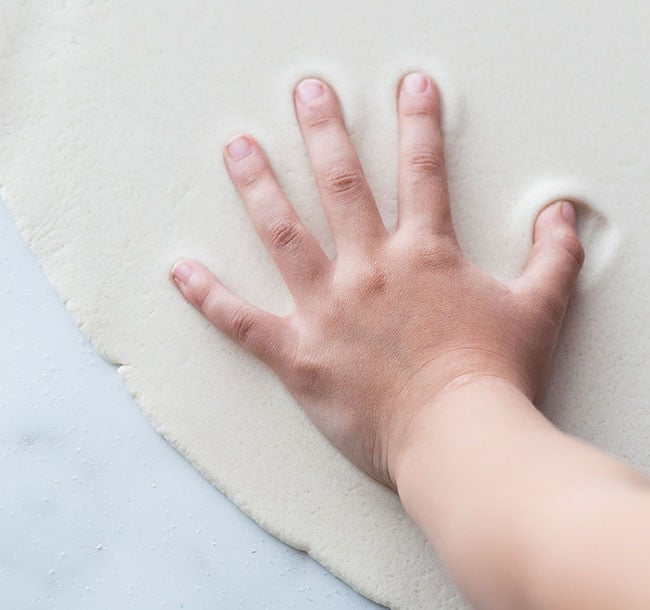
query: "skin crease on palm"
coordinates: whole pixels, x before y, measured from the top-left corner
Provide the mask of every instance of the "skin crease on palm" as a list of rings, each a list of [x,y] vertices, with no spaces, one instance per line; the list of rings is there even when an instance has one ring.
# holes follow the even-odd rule
[[[234,137],[226,146],[224,161],[261,239],[272,255],[295,301],[295,312],[281,319],[235,297],[212,273],[198,262],[183,259],[173,268],[174,279],[187,300],[200,310],[215,326],[265,362],[280,377],[320,431],[359,468],[395,489],[394,463],[414,417],[441,389],[484,377],[496,377],[513,383],[532,400],[539,393],[550,364],[568,300],[584,257],[575,229],[575,210],[569,202],[557,202],[545,208],[536,221],[532,251],[524,273],[509,285],[498,282],[463,257],[452,226],[441,131],[441,100],[433,80],[415,72],[401,79],[397,96],[399,129],[398,226],[389,232],[384,225],[344,125],[343,114],[334,91],[324,82],[308,78],[297,86],[294,97],[296,113],[336,247],[336,258],[332,262],[301,222],[281,190],[262,148],[248,135]]]

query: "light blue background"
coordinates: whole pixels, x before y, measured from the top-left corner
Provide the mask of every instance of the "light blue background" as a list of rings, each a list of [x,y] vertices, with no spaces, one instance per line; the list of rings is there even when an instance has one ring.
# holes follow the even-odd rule
[[[82,335],[20,236],[14,222],[0,200],[0,515],[0,608],[8,610],[130,608],[211,609],[250,608],[369,609],[377,607],[347,587],[303,553],[290,548],[264,532],[199,475],[191,466],[154,431],[121,383],[113,366],[104,361]]]

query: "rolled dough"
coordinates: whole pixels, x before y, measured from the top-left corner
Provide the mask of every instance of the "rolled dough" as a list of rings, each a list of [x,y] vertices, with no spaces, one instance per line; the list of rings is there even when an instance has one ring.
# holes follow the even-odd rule
[[[544,410],[559,426],[627,458],[646,470],[650,468],[649,380],[643,369],[650,345],[650,327],[644,323],[650,291],[644,266],[650,255],[650,206],[646,205],[650,159],[650,81],[644,64],[650,50],[646,29],[650,6],[642,1],[584,3],[580,0],[551,0],[537,6],[515,0],[426,2],[422,0],[306,3],[295,0],[206,3],[195,1],[17,3],[4,0],[0,7],[0,186],[10,211],[79,325],[118,372],[156,429],[220,489],[267,530],[303,550],[370,598],[394,608],[458,608],[464,605],[427,543],[403,512],[396,496],[355,470],[325,442],[268,370],[224,339],[182,301],[169,280],[169,267],[183,255],[204,260],[239,294],[279,314],[291,308],[289,294],[256,237],[221,164],[221,147],[230,134],[252,132],[267,149],[280,179],[303,218],[332,254],[332,246],[293,115],[290,90],[301,76],[327,77],[340,94],[351,132],[388,225],[395,219],[396,133],[393,90],[400,75],[410,69],[425,69],[439,81],[445,100],[445,127],[455,222],[468,256],[501,278],[515,275],[523,264],[530,240],[530,224],[538,207],[557,196],[579,197],[587,263],[566,323]]]

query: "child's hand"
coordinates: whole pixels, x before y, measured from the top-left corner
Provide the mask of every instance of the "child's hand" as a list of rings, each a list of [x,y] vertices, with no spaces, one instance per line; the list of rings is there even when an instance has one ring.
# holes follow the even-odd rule
[[[399,226],[389,233],[384,226],[343,122],[342,113],[332,88],[312,78],[299,84],[295,97],[296,111],[337,249],[337,259],[330,261],[314,238],[301,223],[280,188],[260,146],[248,135],[234,139],[228,144],[224,160],[261,237],[274,258],[294,298],[296,310],[284,319],[260,310],[230,293],[207,268],[186,259],[175,266],[173,273],[182,294],[218,328],[272,367],[325,436],[355,464],[382,482],[394,486],[394,463],[413,415],[445,386],[471,383],[476,377],[502,377],[533,399],[549,367],[565,309],[584,256],[575,229],[575,211],[570,203],[557,203],[545,209],[537,219],[531,256],[523,276],[507,284],[499,283],[465,259],[456,240],[450,214],[440,123],[440,97],[431,79],[413,73],[402,80],[398,100],[400,138],[399,187]]]

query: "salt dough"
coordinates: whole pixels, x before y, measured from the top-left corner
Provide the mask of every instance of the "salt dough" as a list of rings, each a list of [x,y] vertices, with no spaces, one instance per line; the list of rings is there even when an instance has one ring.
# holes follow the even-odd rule
[[[290,298],[268,255],[259,243],[221,163],[221,146],[234,132],[251,131],[267,149],[281,181],[305,221],[332,254],[332,246],[293,115],[290,90],[302,75],[325,76],[339,91],[350,130],[388,225],[395,220],[396,132],[393,91],[399,76],[409,69],[427,70],[439,81],[444,97],[448,160],[456,226],[467,256],[501,278],[515,275],[525,261],[534,211],[553,197],[567,195],[582,199],[581,227],[587,248],[587,264],[569,313],[545,405],[546,413],[561,427],[626,457],[647,471],[650,466],[649,380],[644,367],[650,345],[650,325],[644,323],[650,295],[645,267],[649,256],[650,83],[645,66],[650,48],[645,26],[650,16],[649,3],[551,0],[537,6],[517,1],[393,1],[304,3],[297,0],[218,3],[116,0],[110,3],[1,3],[0,29],[0,184],[4,200],[72,314],[100,352],[119,367],[120,376],[154,426],[210,480],[268,531],[303,550],[368,597],[396,609],[457,608],[464,605],[424,538],[404,514],[396,496],[355,470],[314,430],[282,387],[265,368],[223,338],[181,300],[168,278],[169,268],[176,259],[189,255],[207,262],[237,293],[279,314],[290,310]]]

